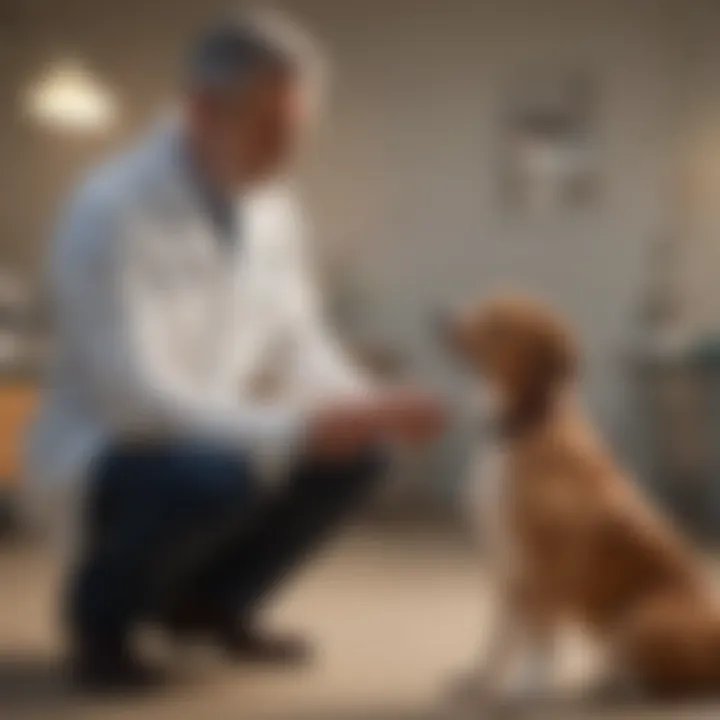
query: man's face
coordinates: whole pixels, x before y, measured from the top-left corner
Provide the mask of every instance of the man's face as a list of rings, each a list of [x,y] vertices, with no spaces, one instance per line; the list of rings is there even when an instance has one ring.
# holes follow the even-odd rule
[[[305,118],[298,81],[289,75],[269,72],[259,74],[251,80],[240,96],[220,96],[207,99],[203,111],[205,132],[210,134],[211,145],[215,148],[216,162],[227,183],[239,185],[260,182],[274,175],[293,159]]]

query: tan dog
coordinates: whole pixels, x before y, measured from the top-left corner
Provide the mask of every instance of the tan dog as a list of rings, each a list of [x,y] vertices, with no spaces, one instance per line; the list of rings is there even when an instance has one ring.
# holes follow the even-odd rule
[[[491,431],[495,452],[484,452],[476,482],[477,504],[490,547],[500,595],[499,612],[487,657],[479,670],[477,689],[493,694],[512,659],[523,659],[524,692],[536,698],[546,682],[553,638],[561,622],[579,621],[606,649],[618,682],[650,696],[685,696],[720,692],[720,611],[696,558],[668,521],[652,508],[595,435],[573,398],[577,359],[570,334],[551,312],[532,300],[506,297],[469,310],[447,321],[445,331],[448,344],[491,389],[495,405]]]

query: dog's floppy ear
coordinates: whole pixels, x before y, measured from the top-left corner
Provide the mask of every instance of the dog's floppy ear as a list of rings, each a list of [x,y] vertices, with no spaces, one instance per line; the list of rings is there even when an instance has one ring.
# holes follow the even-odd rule
[[[547,361],[550,375],[554,381],[563,381],[573,376],[577,371],[579,363],[579,354],[576,346],[569,332],[558,323],[548,329],[547,346]]]
[[[544,391],[561,382],[571,377],[576,373],[579,362],[578,352],[568,332],[559,323],[549,322],[541,325],[538,329],[531,360],[532,366],[532,383],[537,390]]]

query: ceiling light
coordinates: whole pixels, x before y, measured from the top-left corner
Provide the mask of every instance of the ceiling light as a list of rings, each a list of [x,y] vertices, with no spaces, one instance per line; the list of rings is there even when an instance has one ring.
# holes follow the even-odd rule
[[[111,126],[117,118],[117,101],[114,95],[79,62],[72,60],[64,60],[56,63],[28,88],[24,100],[24,109],[35,122],[53,129],[87,132],[104,130]]]

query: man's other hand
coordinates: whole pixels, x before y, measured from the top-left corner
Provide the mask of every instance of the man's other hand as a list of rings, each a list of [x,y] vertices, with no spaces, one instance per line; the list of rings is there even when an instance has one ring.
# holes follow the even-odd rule
[[[420,444],[434,440],[444,431],[447,424],[448,416],[446,405],[437,396],[410,387],[388,390],[382,397],[383,408],[390,438]]]

